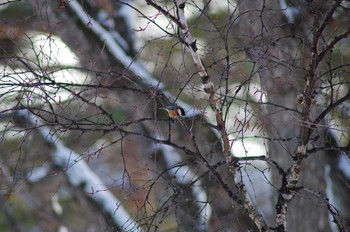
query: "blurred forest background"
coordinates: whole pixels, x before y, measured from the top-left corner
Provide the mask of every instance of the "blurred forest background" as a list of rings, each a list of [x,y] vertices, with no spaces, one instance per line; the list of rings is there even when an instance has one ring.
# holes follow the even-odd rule
[[[350,2],[339,0],[282,0],[276,1],[186,0],[56,0],[0,0],[0,231],[59,231],[287,231],[350,231],[350,226]],[[185,109],[186,117],[169,118],[166,111],[159,108],[177,104]]]

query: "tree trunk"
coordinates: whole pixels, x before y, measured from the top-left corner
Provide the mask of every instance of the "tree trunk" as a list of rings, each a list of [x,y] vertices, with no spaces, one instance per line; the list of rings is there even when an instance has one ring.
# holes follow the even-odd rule
[[[244,1],[238,6],[242,15],[239,22],[240,24],[240,32],[246,42],[245,46],[246,52],[249,58],[258,64],[257,69],[260,78],[263,91],[267,94],[269,104],[267,108],[267,114],[263,116],[266,128],[270,138],[268,143],[269,153],[269,157],[274,160],[286,171],[290,168],[293,162],[293,156],[297,147],[300,128],[301,117],[294,110],[285,110],[286,108],[295,109],[298,103],[297,100],[298,93],[304,89],[304,74],[301,68],[297,68],[296,61],[299,58],[303,59],[299,51],[300,45],[298,39],[293,38],[293,34],[284,17],[281,11],[277,11],[272,9],[280,9],[279,2],[275,1]],[[324,169],[325,164],[323,154],[317,153],[305,160],[302,165],[301,178],[298,185],[306,188],[298,192],[296,196],[289,205],[287,216],[287,231],[330,231],[327,210],[318,195],[319,192],[323,197],[325,192]],[[281,174],[275,169],[273,169],[273,183],[278,189],[281,185]],[[319,135],[322,139],[324,133],[321,131]],[[277,191],[273,194],[277,197]]]

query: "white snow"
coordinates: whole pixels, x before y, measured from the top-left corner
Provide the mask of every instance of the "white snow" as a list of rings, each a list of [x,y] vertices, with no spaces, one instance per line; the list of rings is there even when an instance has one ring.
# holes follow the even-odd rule
[[[206,230],[208,221],[211,217],[212,211],[211,207],[208,201],[208,197],[206,192],[201,186],[201,181],[199,180],[197,175],[193,173],[191,169],[186,165],[182,165],[178,167],[171,168],[169,168],[181,164],[182,158],[173,147],[163,144],[159,144],[161,145],[156,145],[156,149],[162,150],[164,155],[165,160],[169,169],[170,174],[175,177],[177,182],[180,184],[192,184],[193,181],[197,181],[191,186],[192,194],[196,199],[196,202],[200,210],[200,214],[198,226],[201,230]]]
[[[37,118],[26,110],[21,110],[17,112],[23,116],[28,118],[31,123],[35,124],[38,130],[47,141],[55,145],[55,151],[53,155],[53,163],[66,171],[66,175],[70,183],[75,186],[84,186],[85,193],[89,193],[88,196],[99,204],[113,219],[116,224],[124,231],[141,231],[140,226],[134,221],[118,199],[109,191],[107,186],[103,182],[90,168],[84,160],[76,153],[65,146],[55,134],[51,133],[50,129],[42,124]]]
[[[138,76],[142,78],[142,80],[149,85],[155,87],[159,89],[163,89],[164,85],[157,80],[154,79],[144,67],[146,66],[139,60],[130,58],[119,45],[115,39],[110,32],[105,29],[96,21],[85,12],[81,6],[77,1],[70,1],[69,5],[75,12],[77,16],[78,16],[82,23],[89,25],[89,27],[96,35],[100,37],[100,40],[104,42],[110,53],[122,64],[131,71]],[[113,33],[117,33],[115,30]]]

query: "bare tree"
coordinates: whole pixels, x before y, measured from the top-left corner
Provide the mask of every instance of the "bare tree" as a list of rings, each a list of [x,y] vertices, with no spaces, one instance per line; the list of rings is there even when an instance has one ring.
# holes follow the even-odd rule
[[[42,231],[66,230],[79,231],[347,231],[349,227],[349,120],[350,116],[349,67],[349,5],[347,1],[214,1],[124,1],[120,0],[62,1],[35,0],[26,2],[8,1],[1,3],[0,30],[1,71],[0,92],[1,151],[1,184],[2,228],[13,231],[37,230]],[[182,111],[175,116],[160,108],[175,106]]]

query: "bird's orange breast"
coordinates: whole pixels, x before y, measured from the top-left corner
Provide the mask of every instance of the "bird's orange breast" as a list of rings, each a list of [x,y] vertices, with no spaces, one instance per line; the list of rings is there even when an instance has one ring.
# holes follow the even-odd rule
[[[171,118],[176,117],[178,116],[178,115],[177,111],[172,110],[168,110],[169,117],[173,117]]]

